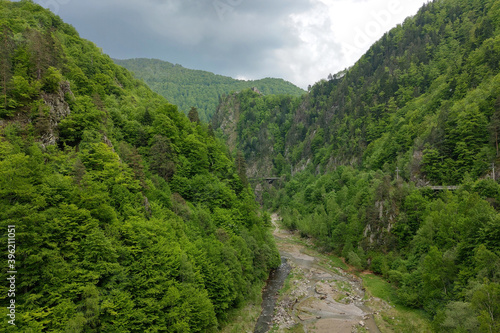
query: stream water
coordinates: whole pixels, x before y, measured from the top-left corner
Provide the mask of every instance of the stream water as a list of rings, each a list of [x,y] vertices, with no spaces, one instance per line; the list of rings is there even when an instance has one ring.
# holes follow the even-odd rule
[[[262,310],[255,327],[254,333],[267,333],[271,327],[274,310],[279,290],[283,287],[284,282],[291,270],[291,266],[287,263],[287,259],[282,257],[281,259],[282,263],[279,267],[271,271],[262,295],[263,300],[262,305]]]

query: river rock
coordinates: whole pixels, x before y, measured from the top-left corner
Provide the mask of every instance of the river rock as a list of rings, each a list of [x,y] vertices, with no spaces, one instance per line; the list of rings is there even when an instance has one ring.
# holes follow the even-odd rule
[[[302,321],[305,321],[313,319],[315,319],[315,317],[310,315],[303,314],[300,314],[296,316]]]

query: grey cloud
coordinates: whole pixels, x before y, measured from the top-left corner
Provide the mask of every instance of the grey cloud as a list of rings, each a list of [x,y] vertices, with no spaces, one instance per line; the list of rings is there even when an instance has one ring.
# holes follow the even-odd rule
[[[284,24],[290,14],[305,11],[314,5],[308,0],[151,0],[143,1],[121,0],[96,0],[80,1],[74,0],[61,6],[59,14],[63,19],[77,28],[83,37],[93,41],[112,57],[122,58],[139,57],[151,57],[182,64],[187,67],[204,69],[223,74],[234,76],[241,74],[252,77],[259,76],[267,72],[271,75],[280,75],[272,68],[262,68],[266,63],[262,58],[268,56],[276,49],[298,45],[299,41],[293,30]],[[222,6],[223,12],[218,6]]]
[[[285,78],[303,87],[351,65],[360,54],[346,54],[357,29],[346,15],[355,14],[346,12],[349,4],[369,2],[366,0],[33,0],[42,5],[55,4],[59,15],[67,22],[75,26],[82,36],[94,42],[112,57],[123,59],[137,57],[156,58],[180,64],[188,68],[201,69],[235,77],[239,75],[251,78],[270,76]],[[409,8],[426,0],[412,0],[403,2],[400,6]],[[335,16],[341,16],[342,26],[333,31]],[[384,4],[384,0],[370,0],[370,3]],[[377,39],[370,38],[369,44]]]

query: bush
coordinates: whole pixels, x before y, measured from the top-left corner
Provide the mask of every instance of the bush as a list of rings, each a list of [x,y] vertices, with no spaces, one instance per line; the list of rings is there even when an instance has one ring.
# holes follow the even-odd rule
[[[350,251],[348,254],[347,259],[348,263],[353,266],[357,269],[361,270],[363,267],[361,260],[357,254],[354,251]]]

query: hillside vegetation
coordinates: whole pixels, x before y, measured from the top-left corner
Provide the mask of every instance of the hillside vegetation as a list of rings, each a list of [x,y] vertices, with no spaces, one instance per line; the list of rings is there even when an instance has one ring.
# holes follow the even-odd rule
[[[132,71],[136,77],[143,80],[152,90],[166,98],[171,103],[178,105],[179,109],[187,114],[193,106],[197,108],[202,121],[207,122],[212,118],[221,97],[233,92],[255,87],[262,93],[266,95],[275,94],[287,94],[300,97],[305,91],[282,79],[268,78],[257,80],[239,80],[205,71],[188,69],[180,65],[154,59],[129,59],[127,60],[113,60],[118,64]]]
[[[264,192],[263,203],[274,210],[280,210],[285,226],[318,239],[326,251],[333,251],[359,269],[370,269],[394,283],[400,304],[426,311],[433,319],[435,330],[446,332],[492,332],[500,330],[500,187],[498,183],[500,98],[500,2],[491,0],[443,0],[428,3],[413,17],[387,33],[351,68],[315,84],[304,97],[282,96],[262,96],[249,90],[227,96],[219,106],[212,125],[245,157],[251,177],[281,177],[282,182]],[[425,185],[459,185],[456,191],[436,191]]]
[[[251,190],[222,142],[192,114],[191,120],[113,61],[91,42],[81,39],[74,28],[62,22],[60,18],[30,1],[11,2],[2,0],[0,6],[0,231],[5,265],[0,273],[1,331],[44,332],[210,332],[220,327],[227,318],[228,310],[241,305],[260,293],[260,288],[270,269],[281,263],[273,240],[268,231],[269,216],[259,211]],[[15,253],[9,263],[16,272],[15,296],[10,293],[7,283],[7,231],[15,226]],[[15,300],[15,320],[7,315]]]

